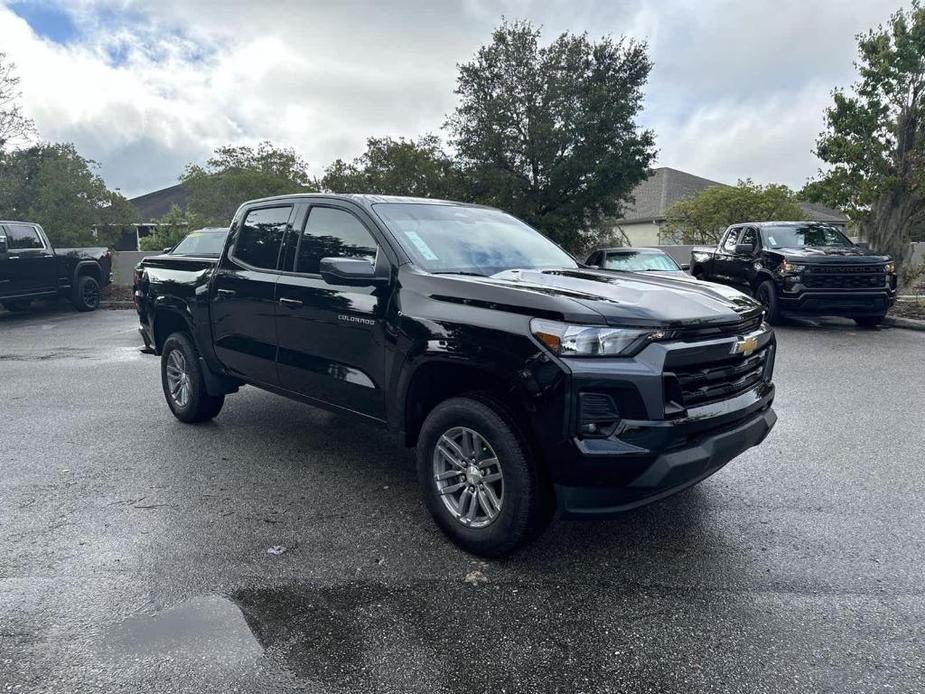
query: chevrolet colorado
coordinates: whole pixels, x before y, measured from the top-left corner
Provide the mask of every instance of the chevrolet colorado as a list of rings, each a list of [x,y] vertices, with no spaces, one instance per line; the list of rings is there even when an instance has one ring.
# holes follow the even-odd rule
[[[849,317],[862,326],[873,327],[879,324],[895,301],[897,283],[894,262],[887,256],[873,254],[852,242],[835,226],[810,222],[765,222],[734,225],[727,229],[716,248],[696,248],[692,250],[691,274],[698,279],[724,283],[752,293],[765,307],[769,323],[776,324],[789,314],[810,314]]]
[[[466,550],[489,557],[507,553],[538,535],[558,508],[565,517],[606,517],[662,498],[699,482],[763,439],[775,423],[773,372],[776,342],[757,301],[724,286],[662,276],[589,270],[533,229],[501,211],[473,205],[389,196],[301,194],[251,201],[238,208],[218,264],[174,265],[154,263],[146,268],[140,331],[161,359],[161,381],[168,407],[180,421],[194,423],[216,417],[226,396],[246,384],[391,429],[416,449],[416,465],[426,504],[441,529]]]
[[[99,306],[101,288],[109,284],[111,277],[112,256],[108,248],[62,248],[54,249],[41,226],[33,223],[14,221],[0,221],[0,303],[9,311],[26,311],[33,300],[56,298],[60,296],[67,297],[78,311],[93,311]]]

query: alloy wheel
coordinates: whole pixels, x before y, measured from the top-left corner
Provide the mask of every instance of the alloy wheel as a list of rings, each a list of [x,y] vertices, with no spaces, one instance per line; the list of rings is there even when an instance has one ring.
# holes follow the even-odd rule
[[[82,291],[82,299],[87,307],[95,308],[99,302],[100,295],[98,286],[92,282],[86,282]]]
[[[168,355],[166,369],[169,393],[175,404],[181,408],[185,408],[190,401],[191,393],[191,385],[185,357],[180,350],[174,349]]]
[[[471,528],[481,528],[489,525],[497,519],[501,511],[504,498],[504,482],[500,461],[489,443],[477,432],[466,427],[453,427],[439,437],[433,453],[433,478],[442,501],[449,512],[461,525]]]

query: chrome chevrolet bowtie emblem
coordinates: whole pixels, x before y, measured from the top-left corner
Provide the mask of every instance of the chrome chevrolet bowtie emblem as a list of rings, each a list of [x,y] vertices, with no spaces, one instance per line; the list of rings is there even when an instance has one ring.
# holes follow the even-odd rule
[[[758,347],[758,338],[754,336],[747,336],[749,337],[740,338],[737,342],[732,345],[732,353],[747,356],[753,352]]]

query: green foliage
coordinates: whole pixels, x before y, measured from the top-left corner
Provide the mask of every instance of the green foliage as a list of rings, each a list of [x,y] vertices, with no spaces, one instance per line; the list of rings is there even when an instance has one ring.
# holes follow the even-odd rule
[[[826,112],[826,128],[817,141],[816,154],[831,167],[803,189],[806,196],[844,209],[859,223],[863,236],[877,249],[890,254],[900,263],[906,259],[910,240],[925,237],[925,102],[925,9],[915,0],[909,9],[896,12],[887,24],[858,37],[859,59],[855,64],[860,77],[848,93],[838,89],[833,92],[833,104]]]
[[[108,190],[103,180],[94,170],[99,165],[79,155],[73,144],[42,144],[25,149],[0,154],[0,218],[33,221],[42,225],[54,245],[61,246],[96,245],[110,245],[121,235],[123,226],[136,221],[137,211],[123,196]]]
[[[564,33],[547,46],[540,46],[540,29],[527,21],[504,22],[494,31],[491,43],[481,48],[471,62],[459,66],[456,91],[460,104],[447,122],[472,198],[515,214],[567,248],[577,251],[594,243],[599,223],[605,216],[618,216],[634,185],[645,178],[655,153],[653,133],[638,129],[635,119],[642,107],[643,88],[651,68],[644,44],[608,37],[593,43],[587,36]]]
[[[325,190],[337,193],[364,193],[413,196],[449,199],[459,199],[464,196],[461,175],[451,157],[444,152],[437,136],[428,134],[415,141],[411,139],[368,138],[366,152],[349,164],[338,158],[325,171],[321,184]]]
[[[746,179],[738,182],[736,186],[713,186],[695,195],[687,196],[677,201],[666,213],[666,220],[662,227],[662,233],[675,243],[690,244],[707,243],[716,244],[728,225],[751,221],[786,220],[807,220],[807,214],[799,207],[795,194],[784,185],[774,184],[763,186]]]
[[[308,164],[297,155],[293,149],[275,147],[271,142],[263,142],[255,149],[248,146],[227,146],[218,148],[204,166],[189,164],[180,179],[187,191],[189,211],[199,217],[204,224],[222,226],[229,223],[238,207],[245,201],[269,196],[313,191],[317,190],[317,184],[308,174]]]
[[[206,226],[198,215],[182,211],[178,206],[174,205],[168,213],[156,220],[157,226],[151,235],[139,239],[139,248],[143,251],[160,251],[166,248],[172,248],[192,230],[200,229]]]

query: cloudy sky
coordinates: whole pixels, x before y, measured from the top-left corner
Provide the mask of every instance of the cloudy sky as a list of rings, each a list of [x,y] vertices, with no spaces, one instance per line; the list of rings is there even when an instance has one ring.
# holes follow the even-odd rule
[[[549,37],[564,31],[625,35],[648,42],[654,64],[641,123],[656,130],[659,165],[670,166],[728,183],[743,177],[800,187],[820,166],[811,152],[832,87],[854,80],[855,34],[885,21],[900,4],[895,0],[548,0],[540,3],[527,0],[388,0],[261,0],[0,0],[0,47],[18,66],[25,107],[45,140],[75,142],[84,155],[99,161],[106,183],[132,196],[173,184],[187,162],[204,160],[216,145],[266,140],[296,148],[317,175],[333,158],[359,155],[368,136],[413,136],[438,129],[454,105],[455,65],[469,59],[503,17],[532,19]]]

